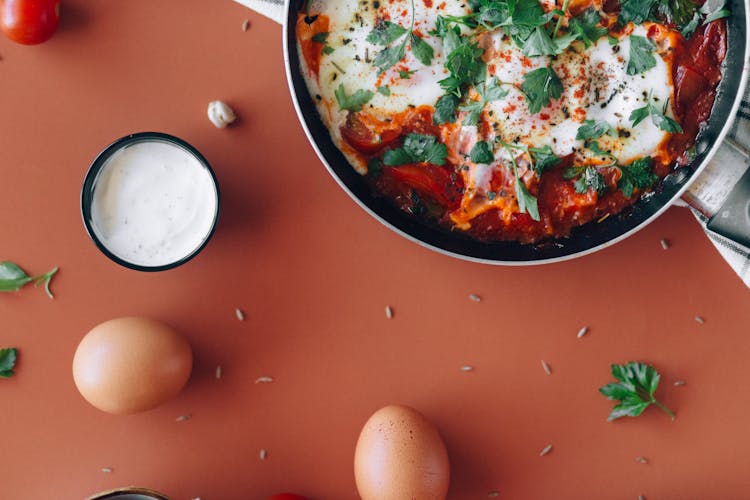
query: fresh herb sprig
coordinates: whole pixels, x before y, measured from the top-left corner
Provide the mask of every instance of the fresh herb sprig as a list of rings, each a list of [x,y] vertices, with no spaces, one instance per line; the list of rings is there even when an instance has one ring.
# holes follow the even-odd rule
[[[439,142],[435,136],[415,133],[410,133],[405,139],[402,147],[386,151],[383,157],[383,164],[390,166],[398,166],[406,164],[424,162],[440,166],[444,165],[447,157],[447,148],[444,144]]]
[[[645,37],[634,35],[630,35],[630,42],[629,60],[625,71],[629,75],[636,75],[644,72],[656,66],[656,60],[653,53],[656,48],[655,44],[649,39]]]
[[[652,404],[657,406],[674,420],[676,416],[674,412],[658,401],[654,396],[660,381],[660,376],[653,366],[643,363],[634,361],[622,365],[612,364],[611,369],[612,374],[618,382],[607,384],[598,390],[610,400],[620,401],[612,410],[607,420],[611,421],[626,416],[635,417],[641,415],[646,408]]]
[[[458,108],[462,111],[468,112],[462,121],[462,125],[476,125],[482,112],[487,104],[500,99],[504,97],[508,94],[508,90],[502,87],[503,83],[499,82],[494,77],[482,85],[478,85],[476,89],[480,99],[476,101],[472,101]]]
[[[648,96],[646,105],[642,107],[633,110],[629,118],[633,123],[634,127],[646,118],[650,116],[653,124],[662,130],[671,133],[682,133],[683,129],[677,121],[666,115],[669,104],[668,98],[661,110],[655,105],[651,91]]]
[[[655,184],[658,179],[652,168],[652,157],[645,157],[634,161],[628,165],[620,166],[621,177],[618,181],[618,188],[626,198],[631,198],[636,188],[641,190],[650,188]]]
[[[11,378],[14,374],[14,369],[17,358],[17,348],[7,348],[5,349],[0,349],[0,378]]]
[[[595,166],[574,166],[566,169],[562,176],[566,179],[576,179],[574,183],[575,191],[579,194],[587,193],[591,190],[596,192],[600,196],[606,192],[608,187],[603,176]]]
[[[519,169],[513,153],[512,148],[503,142],[502,144],[510,156],[512,169],[515,179],[515,192],[520,212],[529,214],[533,220],[537,221],[541,220],[538,207],[538,199],[530,193],[520,177],[519,173]]]
[[[680,30],[685,38],[690,38],[698,26],[729,16],[730,12],[725,6],[725,1],[707,1],[700,5],[692,0],[620,0],[621,10],[618,16],[618,24],[623,26],[629,23],[640,24],[647,20],[665,21],[674,25]]]
[[[340,109],[355,112],[359,112],[363,107],[366,104],[371,100],[374,95],[372,91],[360,89],[350,95],[347,93],[343,83],[341,83],[334,93]]]
[[[8,261],[4,261],[0,263],[0,292],[13,292],[19,290],[29,283],[33,283],[36,286],[43,285],[46,293],[50,298],[54,298],[50,288],[50,283],[55,274],[59,271],[56,267],[46,273],[33,276],[29,275],[17,265]]]
[[[561,80],[551,67],[540,67],[525,74],[521,85],[521,89],[525,95],[530,113],[535,114],[540,112],[542,108],[549,106],[552,99],[559,99],[563,91],[563,86]]]
[[[563,160],[560,157],[556,156],[549,145],[538,147],[530,147],[521,143],[508,143],[499,141],[503,147],[522,151],[526,153],[529,159],[530,164],[530,168],[534,170],[539,177],[547,170],[558,164]]]
[[[405,56],[406,46],[410,42],[412,52],[417,59],[426,66],[430,65],[434,56],[434,50],[427,42],[414,32],[415,14],[414,0],[411,0],[411,26],[407,29],[388,20],[380,20],[367,37],[368,42],[385,47],[374,57],[373,64],[379,68],[381,74],[396,64]],[[392,44],[403,37],[402,41],[396,45]]]

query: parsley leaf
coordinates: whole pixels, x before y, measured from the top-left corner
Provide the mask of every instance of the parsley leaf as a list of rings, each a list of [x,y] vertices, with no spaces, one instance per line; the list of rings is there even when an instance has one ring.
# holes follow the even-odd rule
[[[618,17],[618,23],[623,26],[631,22],[635,24],[641,24],[649,17],[651,10],[658,0],[621,0],[621,11]]]
[[[430,45],[412,31],[410,35],[412,52],[417,59],[424,65],[430,65],[434,56],[434,51],[431,45]]]
[[[628,75],[636,75],[644,72],[656,66],[656,60],[652,54],[656,47],[653,42],[648,38],[634,35],[630,35],[630,44],[629,59],[626,71]]]
[[[323,54],[329,55],[335,51],[329,44],[328,46],[327,40],[329,36],[329,32],[319,32],[312,36],[312,41],[316,43],[323,44]]]
[[[534,29],[523,45],[523,54],[530,57],[559,54],[557,45],[550,36],[544,27],[541,26]]]
[[[651,167],[653,158],[645,157],[634,161],[630,165],[620,166],[621,177],[618,181],[618,188],[626,198],[631,198],[635,189],[647,189],[655,184],[658,178],[653,172]]]
[[[414,32],[415,11],[414,0],[411,1],[411,25],[409,29],[387,20],[379,20],[375,27],[370,33],[366,40],[370,43],[386,47],[375,56],[373,63],[383,73],[404,58],[407,44],[411,41],[411,48],[415,58],[425,65],[430,65],[434,55],[434,50],[430,45]],[[403,41],[394,46],[387,47],[402,37]],[[404,37],[406,33],[410,35]]]
[[[549,105],[552,99],[559,99],[562,94],[563,88],[561,81],[553,69],[549,67],[542,67],[529,72],[524,76],[521,88],[526,97],[530,113],[535,114],[539,112],[543,108]]]
[[[391,95],[391,91],[389,86],[385,85],[384,85],[377,88],[377,92],[387,97]]]
[[[44,285],[46,294],[51,298],[55,298],[50,290],[49,285],[52,279],[59,269],[56,267],[44,274],[32,276],[30,276],[22,269],[17,265],[8,261],[4,261],[0,263],[0,292],[12,292],[17,291],[27,284],[33,282],[34,286]]]
[[[509,153],[511,161],[511,165],[515,179],[515,191],[520,213],[528,213],[534,221],[541,221],[540,217],[537,198],[531,194],[519,176],[518,167],[512,149],[518,149],[525,150],[526,146],[517,145],[505,143],[501,143]]]
[[[599,26],[601,18],[596,9],[590,8],[583,12],[580,16],[572,18],[569,24],[571,32],[576,34],[578,39],[582,40],[587,49],[600,38],[608,33],[607,28]]]
[[[577,129],[576,140],[594,140],[599,138],[606,134],[617,138],[617,132],[608,122],[604,121],[585,120],[582,125]]]
[[[447,147],[443,144],[437,141],[436,136],[413,133],[411,133],[405,139],[402,147],[388,151],[384,154],[383,159],[384,164],[390,166],[397,166],[412,163],[424,162],[441,166],[445,164],[447,153]]]
[[[9,348],[7,349],[0,349],[0,378],[11,378],[14,374],[14,367],[16,362],[17,356],[17,348]]]
[[[458,106],[459,98],[453,94],[446,94],[439,98],[435,105],[435,111],[433,117],[433,122],[437,125],[448,123],[454,123],[456,119],[456,110]]]
[[[399,78],[404,79],[410,79],[411,75],[415,73],[417,71],[415,70],[409,70],[411,71],[403,70],[398,70]]]
[[[375,27],[370,33],[366,39],[370,43],[383,46],[387,46],[405,34],[408,30],[393,22],[380,19]]]
[[[673,419],[677,418],[675,413],[655,399],[654,395],[660,381],[660,375],[653,367],[647,364],[634,361],[623,365],[611,365],[612,376],[619,382],[606,384],[598,390],[608,399],[619,401],[610,414],[607,420],[611,421],[626,416],[636,417],[643,413],[646,408],[653,403]]]
[[[633,122],[633,126],[636,126],[648,116],[650,115],[654,125],[663,130],[669,133],[682,133],[683,129],[677,121],[666,115],[666,111],[669,104],[669,100],[666,101],[663,109],[660,109],[653,103],[652,92],[650,92],[646,106],[634,109],[631,113],[629,119]]]
[[[340,109],[355,112],[361,111],[362,107],[371,100],[374,95],[372,91],[360,89],[351,95],[347,95],[343,83],[341,83],[334,93],[340,108]]]
[[[529,151],[533,159],[532,167],[540,177],[544,171],[557,165],[562,159],[555,155],[549,145],[546,145],[540,148],[529,148]]]
[[[563,177],[567,179],[578,178],[574,183],[574,187],[577,193],[582,194],[587,193],[590,189],[601,195],[606,192],[608,187],[603,176],[596,167],[590,166],[575,166],[569,168],[564,172]]]
[[[472,101],[465,105],[458,108],[462,111],[466,111],[467,115],[463,118],[462,125],[468,126],[477,124],[483,110],[488,103],[502,98],[506,96],[508,91],[502,87],[496,78],[493,78],[476,88],[477,92],[480,96],[480,100],[476,101]]]
[[[478,141],[474,146],[471,151],[470,156],[471,161],[478,164],[490,164],[495,160],[492,147],[490,143],[485,141]]]

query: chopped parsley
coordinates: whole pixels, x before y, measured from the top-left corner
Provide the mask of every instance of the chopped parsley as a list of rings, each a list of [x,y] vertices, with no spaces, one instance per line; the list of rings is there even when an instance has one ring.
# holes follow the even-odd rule
[[[634,128],[649,115],[654,125],[663,130],[669,133],[682,133],[683,129],[677,121],[666,115],[667,109],[669,104],[669,100],[666,101],[662,109],[659,109],[654,103],[651,91],[648,96],[646,106],[639,108],[633,110],[629,118],[633,123]]]
[[[567,169],[562,176],[567,179],[577,179],[574,183],[574,187],[577,193],[582,194],[586,193],[591,190],[596,192],[599,196],[606,192],[608,187],[603,176],[595,166],[574,166]]]
[[[377,88],[377,92],[381,94],[382,95],[387,97],[391,95],[391,91],[389,86],[385,85],[384,85]]]
[[[626,198],[631,198],[635,189],[647,189],[653,186],[659,178],[653,173],[652,166],[652,157],[645,157],[634,161],[630,165],[620,166],[621,176],[618,182],[618,188]]]
[[[360,89],[353,94],[347,95],[346,91],[342,82],[334,93],[340,108],[340,109],[355,112],[361,111],[362,107],[370,101],[374,95],[372,91]]]
[[[583,42],[587,49],[600,38],[608,33],[607,28],[599,26],[601,18],[596,9],[590,8],[583,12],[580,16],[572,18],[569,24],[571,32],[576,34],[577,38]]]
[[[448,123],[454,123],[456,119],[456,110],[460,101],[458,97],[453,94],[445,94],[439,98],[435,105],[435,111],[433,117],[433,122],[437,125]]]
[[[512,145],[503,142],[502,144],[508,152],[510,156],[512,169],[515,179],[515,192],[520,212],[529,214],[533,220],[537,221],[541,220],[538,208],[538,201],[536,197],[531,194],[526,186],[521,179],[518,170],[518,166],[512,150]]]
[[[462,111],[466,111],[467,115],[463,118],[462,125],[477,125],[480,116],[485,107],[489,102],[501,99],[507,95],[508,90],[502,88],[500,83],[494,78],[491,79],[483,85],[479,85],[475,88],[481,99],[475,101],[471,101],[465,105],[458,108]]]
[[[559,99],[562,94],[563,88],[561,80],[551,67],[543,67],[530,71],[524,75],[521,89],[525,95],[530,113],[535,114],[539,112],[543,108],[549,105],[552,99]]]
[[[594,140],[599,138],[606,134],[617,138],[617,132],[609,123],[605,121],[585,120],[582,125],[577,129],[576,140]]]
[[[546,145],[542,147],[533,147],[529,148],[527,145],[519,143],[511,143],[499,142],[507,149],[515,149],[523,151],[529,156],[530,166],[539,177],[542,173],[560,163],[561,159],[555,155],[550,146]]]
[[[483,141],[478,141],[471,150],[470,154],[470,158],[472,162],[479,164],[490,164],[495,160],[492,146],[489,142]]]
[[[626,70],[628,75],[636,75],[644,72],[656,66],[656,60],[653,53],[656,47],[652,41],[645,37],[634,35],[630,35],[630,45],[629,58]]]
[[[323,50],[322,48],[324,54],[329,55],[335,51],[327,42],[329,36],[329,32],[319,32],[312,36],[312,41],[323,45]]]
[[[7,348],[5,349],[0,349],[0,378],[11,378],[14,374],[14,369],[17,357],[17,348]]]
[[[390,166],[397,166],[406,164],[423,162],[441,166],[445,164],[447,153],[447,147],[443,144],[439,142],[435,136],[415,133],[411,133],[405,139],[402,147],[387,151],[383,157],[383,164]]]
[[[415,13],[414,0],[411,0],[411,25],[409,29],[387,20],[379,20],[375,27],[366,38],[368,42],[385,47],[374,57],[373,64],[383,73],[404,58],[407,44],[410,43],[412,52],[416,59],[426,66],[430,65],[434,56],[434,49],[413,31],[414,27]],[[402,41],[395,45],[392,44],[403,37]]]

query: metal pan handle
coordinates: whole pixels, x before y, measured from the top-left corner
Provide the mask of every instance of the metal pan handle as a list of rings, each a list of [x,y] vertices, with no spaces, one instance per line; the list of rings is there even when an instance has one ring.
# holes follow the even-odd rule
[[[237,2],[251,9],[280,24],[283,24],[286,17],[286,2],[283,0],[234,0]]]

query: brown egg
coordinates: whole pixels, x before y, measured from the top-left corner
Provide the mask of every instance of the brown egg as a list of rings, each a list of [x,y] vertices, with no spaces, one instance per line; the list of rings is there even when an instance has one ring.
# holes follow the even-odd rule
[[[369,418],[361,432],[356,446],[354,468],[356,485],[362,500],[412,500],[445,499],[448,491],[450,470],[446,448],[435,426],[420,413],[409,407],[392,405],[380,409]]]
[[[104,322],[93,328],[81,341],[76,351],[73,362],[73,374],[76,386],[84,398],[94,406],[109,413],[126,414],[147,410],[155,407],[176,395],[189,379],[192,367],[192,352],[187,340],[166,324],[152,319],[137,317],[125,317]]]

